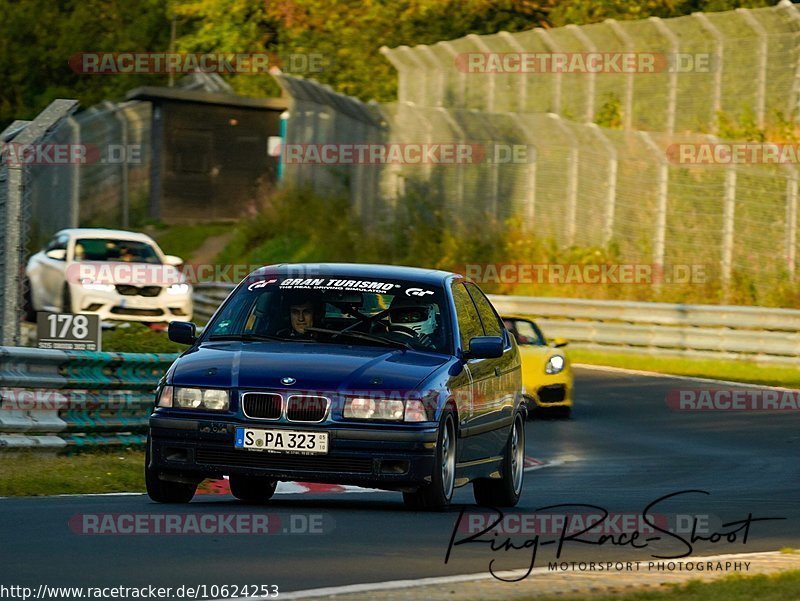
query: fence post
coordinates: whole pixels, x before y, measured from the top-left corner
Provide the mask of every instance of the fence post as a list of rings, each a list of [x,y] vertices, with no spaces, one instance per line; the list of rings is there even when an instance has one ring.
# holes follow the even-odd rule
[[[724,36],[720,31],[708,18],[703,12],[695,12],[691,15],[698,20],[703,28],[715,39],[715,64],[714,64],[712,108],[713,113],[710,120],[710,124],[715,132],[718,130],[717,116],[722,111],[722,91],[724,56]]]
[[[488,74],[488,78],[484,78],[484,80],[488,79],[488,87],[487,94],[486,111],[491,113],[494,112],[496,87],[496,77],[492,74]],[[468,34],[466,37],[482,52],[487,53],[491,53],[493,52],[483,40],[481,37],[475,34]]]
[[[434,102],[429,103],[429,106],[442,106],[444,102],[446,88],[447,74],[446,66],[443,66],[429,45],[420,46],[422,52],[428,57],[433,69],[439,72],[439,90]]]
[[[579,159],[579,150],[577,138],[563,122],[559,115],[552,113],[548,113],[548,117],[554,120],[554,121],[562,132],[568,139],[570,144],[570,151],[567,186],[567,200],[566,223],[565,225],[567,245],[571,246],[574,243],[576,230],[577,202]]]
[[[525,73],[520,73],[518,80],[518,105],[517,112],[523,113],[526,112],[527,92],[527,83]],[[498,35],[508,43],[514,50],[522,54],[528,52],[513,35],[507,31],[501,31]]]
[[[0,346],[18,346],[20,342],[20,301],[22,260],[25,254],[26,234],[29,217],[25,205],[26,183],[25,164],[12,162],[7,163],[7,191],[4,221],[5,227],[3,252],[4,264],[2,306],[2,320]],[[13,142],[21,146],[33,144],[42,139],[63,119],[78,108],[78,100],[59,99],[54,101],[32,121],[17,134]]]
[[[457,168],[456,175],[456,196],[457,202],[456,204],[459,209],[464,206],[464,168],[458,165],[453,168]],[[436,110],[441,113],[445,121],[447,121],[451,128],[458,132],[459,140],[461,142],[466,142],[466,136],[463,129],[452,116],[448,110],[442,107],[438,107]]]
[[[594,123],[590,123],[590,129],[602,143],[609,155],[606,208],[603,239],[606,246],[610,243],[613,237],[615,214],[617,180],[618,166],[618,158],[616,149],[600,127]]]
[[[721,276],[723,292],[723,298],[727,301],[730,290],[730,283],[732,275],[733,254],[735,227],[737,173],[735,163],[731,162],[726,168],[724,188],[722,224],[722,237]],[[717,143],[718,139],[713,136],[706,136],[713,143]]]
[[[422,60],[420,60],[415,51],[407,46],[402,46],[397,49],[402,50],[418,67],[417,75],[414,79],[415,81],[420,82],[420,89],[417,97],[415,100],[417,104],[425,106],[429,105],[426,74],[427,68]]]
[[[677,61],[680,48],[679,41],[677,37],[659,17],[649,17],[649,19],[663,36],[668,40],[671,46],[671,51],[673,55],[673,63],[670,70],[669,77],[668,102],[665,129],[666,133],[670,134],[674,132],[677,106]]]
[[[561,111],[562,83],[562,73],[559,69],[554,75],[553,80],[553,98],[552,96],[553,105],[550,111],[560,115]],[[557,53],[561,53],[560,49],[548,32],[542,28],[535,28],[534,32],[541,37],[543,42],[550,52]]]
[[[129,142],[128,135],[128,125],[126,117],[119,112],[119,107],[110,101],[105,101],[101,104],[120,122],[124,159],[121,165],[121,223],[123,229],[127,229],[129,225],[130,204],[129,197],[129,176],[128,159],[127,155]]]
[[[81,171],[81,164],[76,162],[71,165],[70,197],[69,216],[69,227],[74,228],[78,227],[80,219],[80,197]],[[81,132],[80,123],[73,116],[69,116],[65,121],[72,131],[71,139],[73,144],[77,145],[81,145]]]
[[[787,113],[790,118],[798,113],[800,109],[800,61],[797,61],[789,100]],[[778,4],[779,7],[783,8],[791,20],[797,25],[800,21],[800,14],[795,4],[789,0],[781,0]]]
[[[454,107],[457,106],[465,106],[466,81],[467,73],[466,71],[456,69],[458,72],[458,97],[452,102],[448,101],[448,106]],[[452,46],[450,42],[443,41],[441,42],[437,42],[437,45],[441,45],[451,57],[453,61],[453,68],[455,69],[458,54]],[[444,95],[443,97],[443,105],[444,103]]]
[[[490,162],[491,180],[490,215],[497,218],[499,178],[499,163],[495,161],[496,155],[490,157],[487,152],[487,158]],[[470,109],[470,113],[472,114],[472,118],[479,121],[483,130],[488,132],[487,141],[496,142],[499,138],[489,122],[487,128],[487,121],[483,113],[475,109]],[[496,153],[496,148],[491,145],[492,151]]]
[[[623,103],[623,128],[627,130],[632,129],[634,87],[635,77],[635,70],[631,70],[626,74],[625,81],[625,87]],[[626,52],[634,52],[635,44],[629,33],[628,35],[615,19],[608,19],[604,22],[607,23],[617,37],[623,41],[624,47]]]
[[[797,168],[793,165],[786,165],[789,172],[787,179],[786,234],[786,246],[787,268],[791,282],[795,282],[796,270],[797,229],[798,209],[798,196],[797,192],[798,178]]]
[[[587,90],[586,109],[585,118],[587,122],[591,123],[594,117],[596,86],[596,71],[590,71],[588,75]],[[597,48],[595,45],[579,26],[575,24],[568,24],[566,27],[590,53],[597,53]]]
[[[658,181],[657,206],[654,237],[653,260],[654,266],[660,268],[664,267],[666,233],[666,227],[668,200],[668,188],[669,164],[664,152],[655,144],[649,134],[644,131],[638,131],[639,135],[652,151],[654,156],[658,157],[660,163]],[[656,282],[656,288],[660,284]]]
[[[766,81],[766,77],[768,54],[768,39],[766,30],[747,8],[737,8],[736,12],[741,15],[751,29],[755,32],[759,39],[759,44],[758,57],[759,61],[755,96],[756,106],[756,117],[759,128],[763,128],[765,121]]]
[[[534,149],[534,156],[528,162],[525,205],[525,220],[522,228],[527,232],[533,231],[535,217],[536,203],[536,185],[537,173],[538,147],[533,144],[527,144]],[[517,124],[531,142],[535,139],[535,135],[529,126],[523,119],[520,114],[514,113],[507,113]]]

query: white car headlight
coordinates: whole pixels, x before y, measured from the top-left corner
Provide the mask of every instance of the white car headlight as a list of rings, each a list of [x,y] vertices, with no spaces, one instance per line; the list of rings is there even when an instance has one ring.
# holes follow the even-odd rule
[[[386,420],[402,420],[404,415],[404,410],[405,406],[403,400],[376,399],[364,398],[352,398],[346,400],[343,412],[344,418]]]
[[[210,389],[175,387],[164,387],[159,400],[159,406],[170,406],[179,408],[194,409],[202,409],[216,411],[224,411],[228,409],[229,405],[229,395],[228,391],[220,389]],[[165,404],[165,394],[168,394],[169,404]],[[167,389],[171,390],[167,393]]]
[[[189,291],[189,285],[184,283],[177,283],[169,286],[167,290],[167,294],[187,294]]]
[[[549,359],[545,367],[545,372],[548,374],[555,374],[559,373],[564,369],[565,363],[565,358],[560,355],[552,355]]]
[[[115,290],[115,285],[111,284],[106,284],[95,282],[90,279],[86,278],[79,281],[82,287],[88,290],[94,290],[98,291],[111,292]]]

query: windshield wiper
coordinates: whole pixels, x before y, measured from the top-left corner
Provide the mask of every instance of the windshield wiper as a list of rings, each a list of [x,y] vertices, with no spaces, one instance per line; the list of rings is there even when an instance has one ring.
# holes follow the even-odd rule
[[[217,334],[209,336],[208,340],[231,340],[254,341],[266,340],[275,341],[285,341],[285,339],[275,336],[263,334],[251,333],[246,334]]]
[[[381,343],[387,345],[405,349],[414,350],[412,346],[407,343],[400,341],[383,338],[377,336],[364,333],[348,331],[344,330],[340,331],[328,329],[311,327],[307,327],[305,331],[317,332],[334,335],[334,337],[340,335]]]

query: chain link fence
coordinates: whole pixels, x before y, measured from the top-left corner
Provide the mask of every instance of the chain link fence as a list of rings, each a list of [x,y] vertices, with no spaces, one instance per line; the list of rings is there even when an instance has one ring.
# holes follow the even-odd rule
[[[573,121],[598,122],[617,112],[623,128],[670,132],[695,131],[715,133],[720,112],[733,120],[752,119],[759,128],[795,117],[800,99],[798,63],[800,12],[789,0],[783,0],[774,7],[692,15],[663,20],[655,17],[637,21],[606,21],[602,23],[481,36],[470,35],[460,39],[413,47],[383,48],[382,52],[397,69],[399,80],[398,100],[423,106],[476,109],[490,112],[555,113]],[[581,66],[594,54],[605,58],[593,68]]]

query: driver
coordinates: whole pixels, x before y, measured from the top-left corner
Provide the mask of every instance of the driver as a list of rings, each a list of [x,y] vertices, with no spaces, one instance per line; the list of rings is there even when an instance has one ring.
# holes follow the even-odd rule
[[[290,327],[277,332],[277,335],[294,339],[303,339],[314,340],[318,338],[318,332],[309,331],[309,328],[320,327],[323,311],[323,304],[317,299],[313,297],[292,295],[287,300],[285,305],[287,309]]]
[[[389,325],[401,331],[405,328],[412,330],[417,334],[417,342],[424,347],[433,348],[437,347],[437,329],[436,306],[432,304],[427,304],[400,296],[393,300],[389,313]]]

